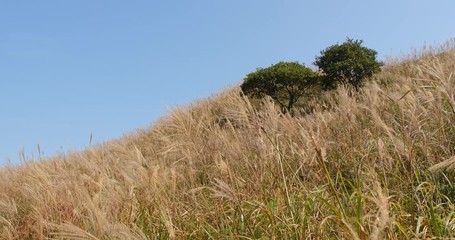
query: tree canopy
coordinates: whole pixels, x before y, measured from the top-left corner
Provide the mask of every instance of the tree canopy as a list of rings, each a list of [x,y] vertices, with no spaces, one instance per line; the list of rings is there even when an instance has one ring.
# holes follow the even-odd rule
[[[260,97],[269,96],[279,104],[283,110],[290,111],[298,100],[304,95],[309,87],[317,83],[318,74],[309,68],[297,62],[280,62],[267,68],[259,68],[254,72],[248,74],[241,86],[243,93],[255,97]]]
[[[323,85],[327,88],[334,88],[338,83],[351,84],[357,89],[362,85],[364,80],[380,70],[382,63],[376,60],[377,51],[362,46],[363,41],[350,39],[348,37],[347,41],[340,45],[338,44],[330,46],[321,52],[321,56],[316,57],[314,64],[320,68],[325,73],[325,77],[322,78]]]

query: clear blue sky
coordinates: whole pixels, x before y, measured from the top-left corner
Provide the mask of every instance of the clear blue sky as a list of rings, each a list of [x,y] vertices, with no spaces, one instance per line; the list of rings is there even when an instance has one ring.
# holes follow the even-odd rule
[[[364,40],[364,45],[379,51],[379,57],[400,55],[425,44],[441,43],[455,36],[455,0],[402,0],[398,1],[332,0],[232,0],[226,1],[202,0],[136,1],[95,0],[42,1],[1,1],[0,9],[0,164],[17,163],[19,150],[24,149],[26,155],[37,154],[37,144],[40,144],[42,155],[49,156],[70,150],[78,150],[88,146],[91,132],[96,143],[119,137],[137,128],[147,127],[174,106],[184,104],[222,90],[225,86],[238,84],[243,76],[259,67],[266,67],[279,61],[300,61],[310,66],[321,50],[348,37]]]

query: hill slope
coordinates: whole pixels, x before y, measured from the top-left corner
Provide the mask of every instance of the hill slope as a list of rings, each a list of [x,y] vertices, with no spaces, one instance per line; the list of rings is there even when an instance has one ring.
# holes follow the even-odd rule
[[[276,238],[317,239],[336,238],[359,239],[390,239],[438,237],[455,238],[455,100],[455,49],[452,45],[394,63],[388,63],[380,74],[358,94],[353,94],[347,89],[340,89],[308,103],[315,112],[295,118],[283,114],[270,102],[265,100],[258,111],[247,99],[239,96],[237,88],[228,89],[216,96],[175,110],[149,128],[78,153],[74,153],[38,162],[28,162],[18,167],[0,169],[0,239],[44,239],[48,237],[68,239],[243,238]]]

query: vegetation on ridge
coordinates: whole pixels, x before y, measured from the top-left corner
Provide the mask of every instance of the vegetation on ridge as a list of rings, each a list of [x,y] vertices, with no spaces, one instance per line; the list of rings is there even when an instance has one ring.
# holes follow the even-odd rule
[[[322,94],[322,90],[332,90],[341,85],[351,85],[358,91],[366,80],[381,70],[382,63],[376,60],[377,51],[362,46],[363,41],[350,39],[349,38],[342,44],[333,45],[320,52],[321,56],[316,57],[315,65],[318,66],[321,72],[316,72],[300,63],[296,62],[280,62],[267,68],[259,68],[254,72],[248,74],[241,85],[242,92],[253,99],[261,99],[267,96],[273,99],[281,108],[283,112],[293,113],[297,110],[294,108],[300,101],[304,102],[298,111],[307,108],[306,101],[315,96],[318,97]]]
[[[374,74],[380,72],[380,68],[383,64],[375,59],[377,54],[375,50],[362,46],[363,40],[348,39],[342,44],[333,45],[320,52],[322,55],[317,57],[314,63],[317,66],[324,72],[325,76],[321,79],[324,87],[330,89],[336,87],[337,84],[349,84],[358,89],[363,85],[365,80]]]
[[[398,239],[455,238],[455,106],[455,48],[453,43],[441,49],[430,50],[418,57],[412,57],[385,65],[382,72],[356,94],[350,94],[351,89],[344,87],[325,93],[317,100],[306,102],[315,111],[302,117],[294,117],[282,113],[270,99],[263,99],[260,109],[253,107],[248,98],[240,96],[238,88],[228,89],[216,96],[175,110],[149,128],[87,150],[37,162],[29,161],[18,167],[7,167],[0,169],[0,239],[214,239],[226,238],[325,239]]]
[[[318,82],[318,74],[311,69],[297,62],[280,62],[267,68],[259,68],[254,72],[247,75],[241,87],[243,93],[258,98],[262,98],[266,96],[270,97],[278,103],[283,110],[283,112],[287,111],[290,112],[299,99],[306,94],[308,95],[310,91]]]

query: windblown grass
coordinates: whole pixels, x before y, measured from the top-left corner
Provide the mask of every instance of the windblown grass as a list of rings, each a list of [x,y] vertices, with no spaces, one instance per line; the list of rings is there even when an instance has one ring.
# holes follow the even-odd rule
[[[439,49],[428,49],[414,56],[389,62],[370,84],[355,94],[348,88],[342,88],[307,103],[314,112],[298,117],[284,116],[270,100],[263,100],[260,106],[253,106],[248,99],[240,96],[238,87],[230,88],[215,96],[175,110],[146,129],[86,150],[36,162],[28,161],[17,167],[6,167],[0,170],[0,238],[5,239],[203,239],[237,238],[296,239],[398,239],[455,238],[455,50],[453,42]]]

